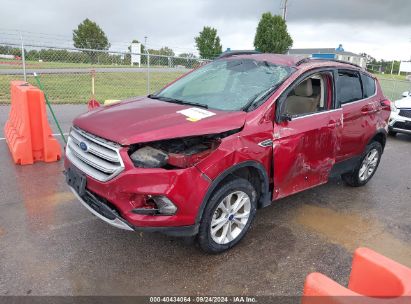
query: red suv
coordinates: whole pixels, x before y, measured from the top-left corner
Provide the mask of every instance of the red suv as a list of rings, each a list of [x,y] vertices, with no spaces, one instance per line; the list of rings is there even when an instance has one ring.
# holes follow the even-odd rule
[[[375,173],[385,146],[390,105],[377,80],[363,69],[352,64],[331,60],[301,59],[284,55],[231,52],[185,75],[153,95],[123,101],[114,105],[95,109],[76,118],[66,146],[65,169],[67,183],[88,210],[111,225],[128,230],[155,231],[177,236],[196,236],[202,249],[209,252],[220,252],[230,248],[240,241],[250,227],[257,209],[270,205],[273,201],[327,182],[331,175],[341,175],[344,181],[351,186],[361,186],[367,183]]]

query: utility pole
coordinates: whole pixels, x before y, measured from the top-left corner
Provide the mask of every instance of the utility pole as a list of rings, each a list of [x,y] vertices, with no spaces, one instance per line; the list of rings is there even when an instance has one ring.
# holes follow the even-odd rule
[[[22,63],[23,69],[23,73],[24,81],[27,81],[26,70],[25,54],[24,43],[23,37],[21,32],[20,31],[21,47]]]
[[[286,21],[287,13],[287,4],[288,0],[284,0],[284,3],[282,8],[283,10],[283,20]]]

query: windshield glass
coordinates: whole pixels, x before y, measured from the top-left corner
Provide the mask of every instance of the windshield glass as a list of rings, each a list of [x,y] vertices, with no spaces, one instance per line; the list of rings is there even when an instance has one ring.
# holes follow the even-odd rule
[[[267,92],[274,89],[292,73],[293,68],[285,66],[277,65],[263,61],[257,61],[250,59],[230,59],[226,60],[217,60],[206,65],[196,70],[172,84],[152,97],[171,102],[175,101],[182,103],[186,102],[220,110],[241,110],[246,106],[266,95]]]

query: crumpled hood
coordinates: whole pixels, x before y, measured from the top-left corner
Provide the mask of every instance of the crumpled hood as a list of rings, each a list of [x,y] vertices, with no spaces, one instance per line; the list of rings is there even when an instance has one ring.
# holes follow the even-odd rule
[[[395,101],[395,106],[398,108],[407,108],[411,109],[411,97],[405,97],[405,98]]]
[[[192,106],[182,105],[151,99],[146,97],[137,99],[124,101],[107,107],[100,107],[79,116],[74,120],[73,124],[78,127],[90,133],[111,141],[126,145],[142,142],[147,142],[165,139],[218,133],[240,128],[244,125],[245,121],[246,113],[242,111],[220,111],[211,109],[209,110]]]

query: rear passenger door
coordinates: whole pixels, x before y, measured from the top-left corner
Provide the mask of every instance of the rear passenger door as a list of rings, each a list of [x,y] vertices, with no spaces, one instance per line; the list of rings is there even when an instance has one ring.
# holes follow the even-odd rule
[[[376,115],[380,107],[373,97],[375,94],[375,80],[371,79],[374,83],[374,87],[365,77],[369,77],[355,70],[341,69],[337,71],[336,88],[337,102],[341,107],[343,111],[343,125],[341,137],[341,148],[336,158],[336,162],[346,160],[362,154],[368,139],[375,130],[376,119]],[[367,85],[365,90],[365,85]]]

